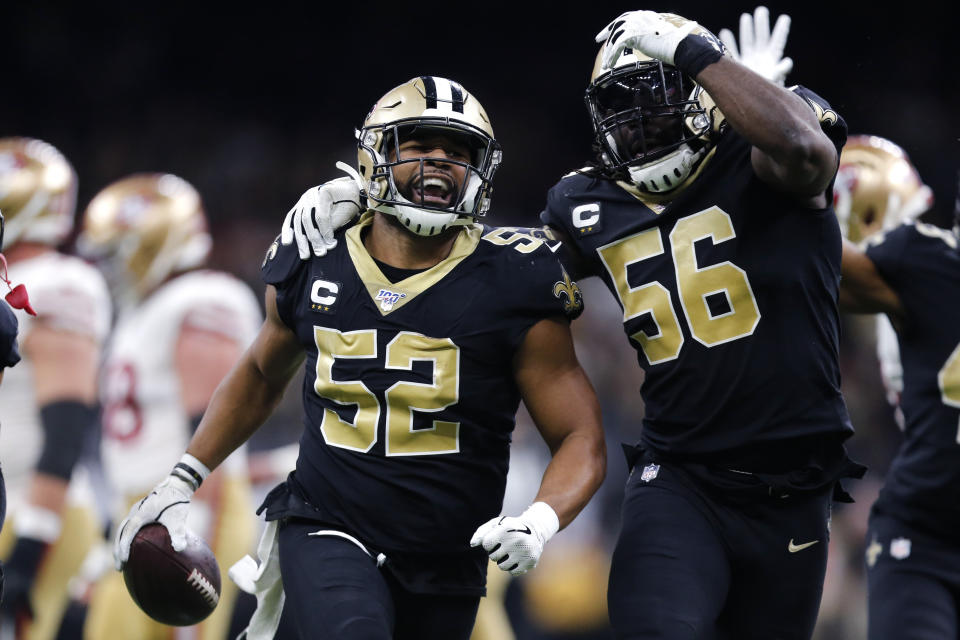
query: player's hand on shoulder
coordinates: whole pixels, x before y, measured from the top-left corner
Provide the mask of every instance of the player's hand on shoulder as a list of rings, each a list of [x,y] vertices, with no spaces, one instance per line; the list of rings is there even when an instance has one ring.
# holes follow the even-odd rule
[[[114,549],[114,557],[117,570],[121,570],[129,557],[131,546],[135,536],[142,527],[155,522],[162,524],[169,532],[172,546],[175,551],[181,551],[187,546],[187,531],[186,524],[190,502],[194,493],[204,478],[209,474],[209,470],[193,457],[185,455],[170,474],[162,481],[143,499],[131,507],[130,511],[118,528]]]
[[[476,531],[470,541],[472,547],[482,546],[499,568],[514,575],[521,575],[536,567],[546,543],[559,529],[559,520],[552,508],[544,502],[536,502],[517,517],[498,516],[481,525]]]
[[[779,15],[771,34],[769,19],[769,10],[763,6],[757,6],[753,15],[746,13],[741,14],[739,28],[740,37],[739,44],[731,30],[724,28],[719,33],[719,37],[734,59],[766,79],[780,86],[784,86],[786,77],[793,68],[793,60],[782,56],[790,29],[791,19],[788,14]]]
[[[359,187],[354,178],[345,176],[308,189],[286,215],[281,234],[281,244],[288,245],[296,242],[300,259],[308,259],[312,253],[318,257],[324,255],[337,244],[334,234],[336,230],[353,220],[361,211],[361,195]]]

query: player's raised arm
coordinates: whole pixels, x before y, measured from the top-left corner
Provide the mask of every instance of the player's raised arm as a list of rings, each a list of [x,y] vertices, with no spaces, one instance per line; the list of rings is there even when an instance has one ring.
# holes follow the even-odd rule
[[[577,360],[568,321],[558,318],[541,320],[529,330],[514,360],[514,375],[526,406],[552,454],[533,504],[517,517],[497,517],[482,525],[473,536],[470,544],[483,546],[500,568],[515,575],[524,573],[536,566],[545,544],[559,529],[568,525],[584,507],[599,487],[605,474],[606,461],[599,402],[587,377]]]

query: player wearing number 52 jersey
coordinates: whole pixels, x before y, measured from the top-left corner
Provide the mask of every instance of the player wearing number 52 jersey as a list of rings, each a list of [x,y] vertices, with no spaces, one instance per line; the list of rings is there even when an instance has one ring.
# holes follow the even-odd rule
[[[171,174],[140,174],[120,179],[100,191],[87,207],[78,246],[102,267],[121,306],[102,367],[101,398],[103,409],[103,458],[107,478],[117,504],[112,505],[118,520],[167,473],[167,460],[184,449],[216,386],[253,338],[262,319],[259,305],[248,285],[225,273],[200,268],[212,246],[199,194],[189,183]],[[208,541],[221,566],[228,566],[247,553],[253,542],[255,520],[249,510],[251,500],[244,449],[239,449],[199,494],[188,526]],[[128,595],[121,574],[109,571],[94,588],[83,637],[144,640],[170,638],[173,630],[148,618]],[[216,611],[199,625],[181,631],[181,636],[203,640],[221,640],[229,627],[237,587],[226,582]]]
[[[853,433],[839,386],[837,297],[842,238],[828,197],[846,132],[845,122],[821,98],[805,88],[778,88],[725,55],[720,40],[697,24],[671,14],[637,11],[622,14],[597,36],[603,43],[585,96],[595,132],[596,157],[590,166],[565,177],[550,190],[542,219],[562,236],[571,274],[600,276],[623,308],[623,328],[646,374],[641,391],[646,410],[639,444],[627,448],[632,473],[626,488],[621,534],[613,557],[608,596],[611,621],[617,638],[809,638],[816,618],[825,569],[830,499],[845,497],[837,480],[864,471],[847,457],[842,442]]]
[[[846,242],[843,249],[843,283],[840,300],[843,311],[886,313],[896,330],[902,376],[899,404],[904,422],[904,440],[892,462],[879,496],[872,508],[866,542],[866,562],[868,574],[869,639],[957,638],[960,589],[960,546],[956,532],[960,529],[960,216],[953,231],[912,220],[866,239],[862,248]],[[853,217],[876,212],[875,202],[894,202],[892,195],[903,188],[904,178],[916,175],[902,151],[887,140],[872,138],[872,158],[858,163],[851,153],[850,168],[861,180],[851,188]],[[891,163],[890,152],[899,152]]]
[[[192,492],[215,466],[263,422],[297,368],[306,366],[302,393],[305,421],[296,470],[264,500],[268,524],[258,552],[263,563],[240,562],[230,574],[242,587],[258,594],[258,608],[245,633],[248,640],[273,639],[281,602],[291,614],[301,638],[355,639],[404,640],[439,637],[467,640],[484,587],[488,557],[515,575],[534,568],[548,539],[575,517],[598,487],[606,465],[597,399],[576,359],[569,324],[583,306],[579,290],[560,267],[546,233],[484,227],[476,221],[489,207],[490,183],[501,157],[487,114],[473,96],[451,80],[424,75],[390,90],[371,110],[359,135],[359,164],[370,208],[357,224],[337,234],[335,249],[302,262],[295,247],[275,241],[264,260],[267,318],[254,343],[220,387],[179,465],[124,522],[114,551],[119,562],[127,560],[132,536],[147,521],[165,524],[177,545]],[[534,503],[519,516],[500,516],[514,417],[522,398],[553,455]]]

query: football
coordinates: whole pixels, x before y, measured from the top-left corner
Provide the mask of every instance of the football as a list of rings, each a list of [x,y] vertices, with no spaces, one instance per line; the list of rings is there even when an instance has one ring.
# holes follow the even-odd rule
[[[139,607],[153,619],[166,625],[185,626],[196,624],[211,615],[220,598],[221,578],[218,564],[210,548],[203,539],[188,531],[186,548],[179,552],[173,550],[168,530],[158,522],[143,527],[136,535],[132,543],[129,557],[123,568],[123,575],[128,592]]]

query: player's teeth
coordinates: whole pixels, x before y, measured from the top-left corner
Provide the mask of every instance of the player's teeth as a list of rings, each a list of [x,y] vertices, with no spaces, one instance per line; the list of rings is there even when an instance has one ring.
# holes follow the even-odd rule
[[[423,180],[422,188],[433,187],[437,187],[445,190],[449,188],[449,185],[447,181],[441,178],[435,177],[428,177]]]

